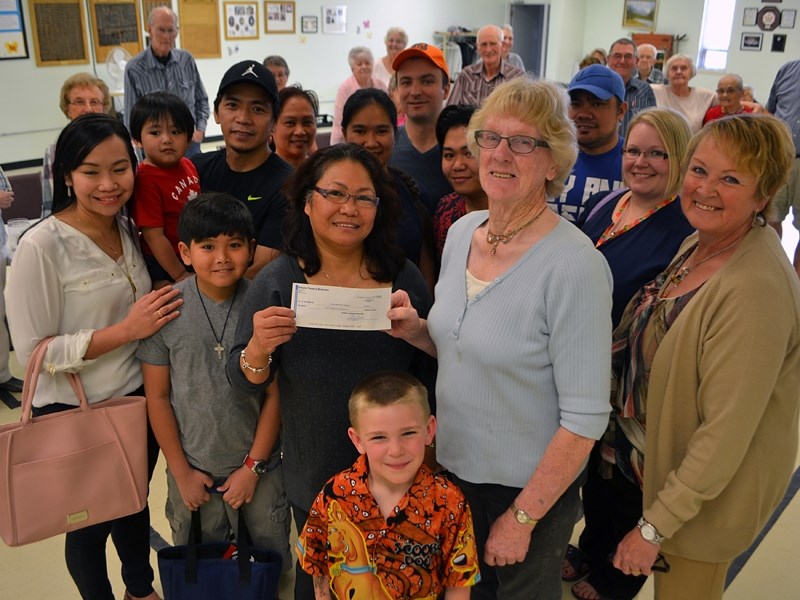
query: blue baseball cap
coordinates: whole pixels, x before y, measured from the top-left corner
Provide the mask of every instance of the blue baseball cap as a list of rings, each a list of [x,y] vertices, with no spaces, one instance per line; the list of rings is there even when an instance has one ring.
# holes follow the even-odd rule
[[[620,75],[611,69],[603,65],[591,65],[577,72],[572,79],[568,87],[568,92],[583,90],[587,91],[602,100],[607,100],[615,95],[621,102],[625,102],[625,85]]]

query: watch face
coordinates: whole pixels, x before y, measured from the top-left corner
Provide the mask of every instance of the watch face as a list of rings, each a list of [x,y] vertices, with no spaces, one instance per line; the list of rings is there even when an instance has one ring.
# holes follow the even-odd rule
[[[653,526],[649,524],[644,524],[641,528],[641,532],[644,539],[648,541],[655,541],[655,531]]]
[[[267,470],[267,462],[265,461],[256,461],[253,468],[253,471],[258,475],[264,474]]]

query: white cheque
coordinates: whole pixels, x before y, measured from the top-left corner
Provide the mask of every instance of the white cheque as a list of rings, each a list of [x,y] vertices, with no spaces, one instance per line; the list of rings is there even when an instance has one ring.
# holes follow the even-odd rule
[[[296,326],[301,327],[344,330],[389,330],[392,324],[386,315],[391,306],[391,288],[366,289],[293,283],[291,307],[295,311]]]

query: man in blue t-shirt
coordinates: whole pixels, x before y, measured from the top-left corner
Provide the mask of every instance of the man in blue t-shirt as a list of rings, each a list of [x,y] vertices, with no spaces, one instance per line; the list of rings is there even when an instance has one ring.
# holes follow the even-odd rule
[[[585,202],[592,194],[619,188],[622,184],[621,170],[623,139],[618,133],[618,127],[626,112],[625,89],[622,79],[617,73],[602,65],[591,65],[576,73],[569,85],[570,105],[569,114],[576,127],[579,150],[578,157],[561,196],[550,201],[551,208],[566,219],[574,223],[579,217]]]

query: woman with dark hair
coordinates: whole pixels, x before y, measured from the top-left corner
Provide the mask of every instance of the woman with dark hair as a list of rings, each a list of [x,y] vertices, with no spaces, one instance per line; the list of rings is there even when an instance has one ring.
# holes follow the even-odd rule
[[[309,155],[316,150],[316,121],[319,111],[319,102],[316,93],[311,90],[305,90],[298,85],[284,87],[279,93],[280,112],[276,116],[272,136],[276,153],[294,168],[298,167]]]
[[[78,404],[65,374],[79,372],[90,404],[113,396],[143,395],[141,370],[135,356],[138,340],[148,337],[178,316],[178,292],[169,286],[153,292],[131,222],[122,212],[133,191],[136,159],[125,127],[107,115],[93,114],[78,117],[62,131],[55,148],[53,213],[24,234],[16,250],[8,293],[8,319],[14,345],[23,367],[40,339],[54,336],[45,356],[46,370],[40,374],[33,402],[35,416],[73,408]],[[153,571],[149,563],[149,508],[137,514],[67,533],[65,554],[69,571],[83,599],[113,600],[114,596],[107,574],[105,547],[110,534],[122,562],[122,576],[127,588],[125,598],[158,598],[152,587]],[[157,444],[150,433],[148,450],[151,475],[157,455]]]
[[[412,177],[388,164],[392,154],[397,130],[397,116],[395,104],[388,93],[372,88],[355,91],[347,101],[343,110],[342,123],[346,141],[363,147],[375,156],[392,182],[392,186],[399,196],[402,213],[397,232],[398,241],[407,258],[419,267],[432,292],[436,279],[436,267],[432,219],[431,214],[433,208]]]
[[[298,530],[303,527],[316,494],[330,477],[356,460],[356,452],[348,438],[348,397],[355,385],[366,375],[383,370],[405,371],[430,380],[421,370],[432,364],[410,345],[378,331],[297,328],[291,305],[293,284],[371,289],[380,288],[407,289],[426,315],[432,300],[420,273],[403,255],[395,240],[399,209],[397,197],[383,168],[370,152],[354,144],[340,144],[316,151],[292,176],[285,187],[289,205],[285,223],[285,252],[266,266],[254,280],[246,296],[227,369],[233,385],[249,390],[263,389],[274,370],[280,395],[285,486]],[[312,579],[298,568],[295,598],[314,599]]]

